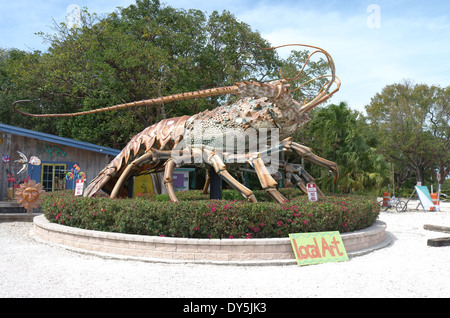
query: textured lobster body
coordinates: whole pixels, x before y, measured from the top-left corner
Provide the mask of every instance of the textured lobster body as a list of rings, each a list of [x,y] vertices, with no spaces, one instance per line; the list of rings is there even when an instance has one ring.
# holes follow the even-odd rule
[[[293,100],[289,92],[282,82],[262,84],[246,82],[238,84],[241,94],[254,96],[263,95],[261,98],[247,97],[242,98],[230,105],[218,107],[212,110],[208,110],[190,117],[186,116],[162,120],[158,123],[148,127],[132,138],[119,155],[114,158],[108,166],[103,169],[87,188],[84,193],[85,196],[91,196],[101,189],[108,192],[112,190],[117,182],[117,178],[122,174],[122,170],[134,160],[153,149],[152,161],[138,167],[132,174],[137,175],[145,171],[155,171],[162,169],[169,156],[166,152],[164,156],[160,151],[169,151],[174,155],[173,150],[182,143],[185,149],[203,149],[207,147],[211,152],[223,154],[230,151],[229,147],[225,148],[227,135],[253,130],[256,134],[263,129],[278,129],[277,142],[279,137],[283,138],[287,137],[310,119],[306,114],[299,115],[300,104]],[[125,196],[129,194],[125,184],[117,196]],[[109,179],[105,184],[104,179]],[[272,144],[268,140],[268,145]]]

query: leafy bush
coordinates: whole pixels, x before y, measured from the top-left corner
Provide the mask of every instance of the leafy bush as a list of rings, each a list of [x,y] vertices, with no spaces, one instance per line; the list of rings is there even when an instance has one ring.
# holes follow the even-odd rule
[[[135,199],[112,199],[105,197],[87,198],[73,195],[73,191],[63,191],[46,194],[42,207],[43,213],[50,222],[86,229],[134,234],[194,238],[262,238],[287,237],[289,233],[332,231],[348,232],[366,228],[375,222],[379,213],[379,207],[375,198],[363,196],[328,196],[316,202],[310,202],[305,195],[299,195],[299,190],[291,189],[281,189],[282,194],[291,201],[282,205],[275,202],[263,191],[254,191],[259,203],[244,202],[237,191],[223,190],[223,200],[209,200],[209,196],[195,190],[177,193],[178,203],[170,202],[167,195],[142,195]]]

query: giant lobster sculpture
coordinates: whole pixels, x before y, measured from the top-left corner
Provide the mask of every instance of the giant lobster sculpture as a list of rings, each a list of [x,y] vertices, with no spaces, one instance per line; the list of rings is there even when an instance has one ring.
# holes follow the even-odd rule
[[[178,94],[76,113],[56,114],[31,114],[17,109],[16,104],[30,100],[15,101],[12,106],[15,111],[27,116],[38,117],[68,117],[126,108],[153,105],[174,101],[229,94],[237,94],[241,97],[231,105],[221,106],[195,115],[166,119],[152,125],[133,137],[122,151],[93,179],[84,192],[84,196],[91,196],[100,190],[109,193],[111,198],[128,197],[127,181],[130,177],[149,172],[164,171],[164,183],[172,201],[177,201],[173,185],[173,173],[176,166],[195,165],[212,166],[219,176],[250,201],[257,202],[253,192],[234,178],[229,170],[246,165],[256,173],[263,188],[278,202],[287,201],[277,190],[277,183],[271,175],[276,171],[269,171],[267,160],[268,155],[272,156],[284,151],[290,151],[314,163],[327,168],[333,172],[335,182],[338,177],[338,168],[336,164],[312,153],[310,148],[292,141],[290,135],[311,119],[306,114],[313,108],[324,102],[340,89],[340,81],[336,75],[334,63],[330,55],[321,48],[308,45],[296,44],[315,49],[308,58],[305,65],[314,53],[323,53],[327,59],[331,70],[330,78],[311,101],[300,103],[292,98],[289,82],[297,78],[303,70],[293,79],[286,79],[280,71],[282,79],[266,83],[250,82],[241,82],[231,86]],[[285,162],[278,162],[278,166],[293,173],[293,182],[306,193],[306,184],[314,179],[301,167],[291,165]],[[231,131],[236,137],[236,132],[244,134],[251,131],[248,140],[233,147],[225,147],[223,141]],[[255,138],[262,138],[263,132],[267,142],[265,147],[251,150],[248,144]],[[236,151],[236,146],[240,146],[246,151]],[[337,86],[331,91],[332,85]]]

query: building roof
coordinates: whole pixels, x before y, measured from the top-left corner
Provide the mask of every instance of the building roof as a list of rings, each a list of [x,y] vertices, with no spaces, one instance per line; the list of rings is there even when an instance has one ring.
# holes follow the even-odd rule
[[[23,136],[40,140],[59,144],[99,153],[103,153],[109,155],[115,156],[119,154],[120,150],[115,149],[101,146],[90,143],[84,142],[77,140],[61,137],[54,135],[35,131],[13,126],[8,125],[0,123],[0,131]]]

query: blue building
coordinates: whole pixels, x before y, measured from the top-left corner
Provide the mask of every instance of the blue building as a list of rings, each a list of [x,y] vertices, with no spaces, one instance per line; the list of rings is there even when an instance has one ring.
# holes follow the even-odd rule
[[[16,186],[28,178],[42,184],[46,192],[67,189],[74,189],[77,178],[84,178],[87,184],[121,151],[89,143],[8,125],[0,123],[0,201],[8,199],[8,188],[14,182],[8,180],[15,179]]]

